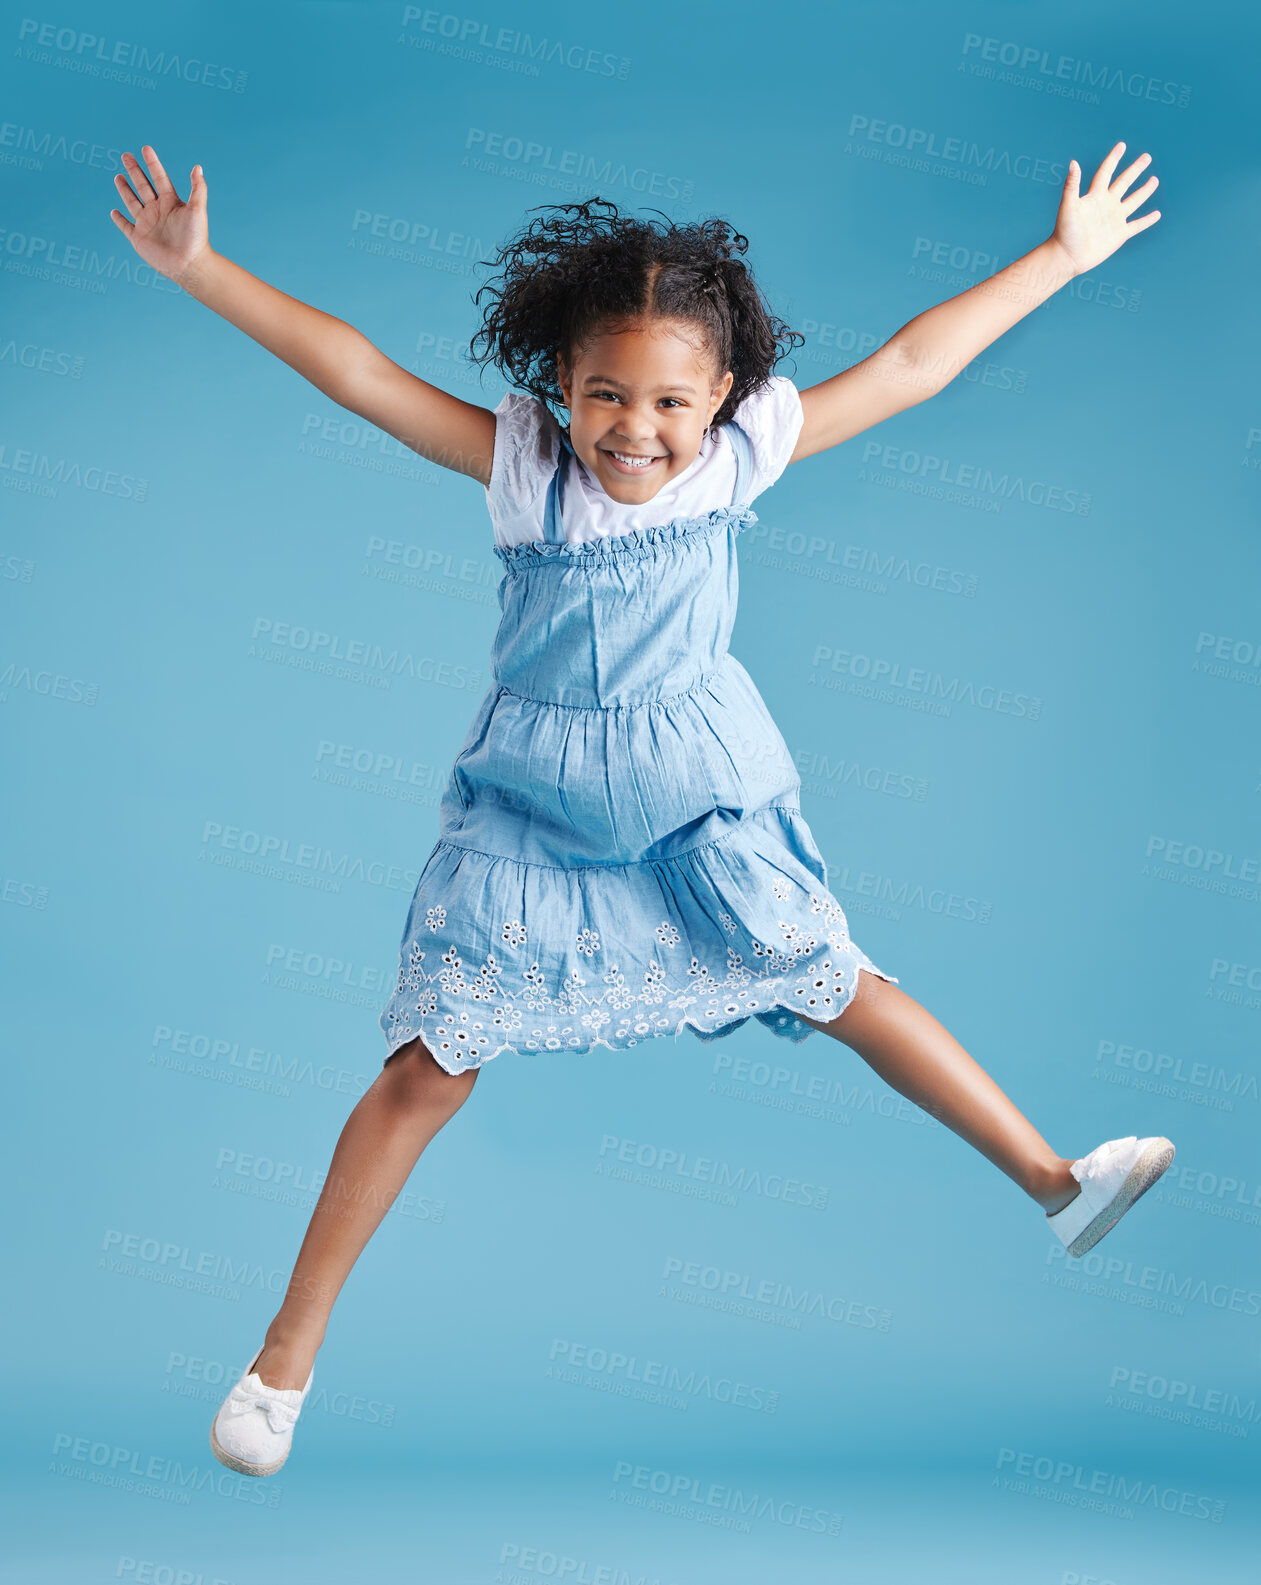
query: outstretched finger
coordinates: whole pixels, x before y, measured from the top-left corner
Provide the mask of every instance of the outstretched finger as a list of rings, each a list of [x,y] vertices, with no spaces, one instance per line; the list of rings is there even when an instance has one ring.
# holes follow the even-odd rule
[[[1150,153],[1144,153],[1135,160],[1110,183],[1109,190],[1114,196],[1120,196],[1124,194],[1141,172],[1151,161]]]
[[[157,199],[157,195],[143,166],[128,152],[124,152],[121,158],[143,204]]]
[[[1149,198],[1159,184],[1159,178],[1153,175],[1140,187],[1122,201],[1120,206],[1122,214],[1129,215]]]
[[[1133,220],[1127,221],[1125,228],[1127,233],[1136,233],[1157,222],[1161,217],[1161,212],[1157,210]]]
[[[149,145],[143,145],[141,151],[150,170],[153,174],[153,180],[157,193],[168,194],[178,197],[172,183],[154,149]]]
[[[1093,193],[1106,189],[1121,157],[1125,151],[1125,142],[1118,142],[1109,152],[1099,167],[1091,183],[1089,191]]]
[[[116,173],[113,179],[120,197],[134,221],[142,211],[144,206],[129,184],[125,176],[120,173]]]
[[[1063,197],[1073,197],[1078,195],[1080,187],[1080,166],[1076,160],[1072,159],[1069,163],[1068,169],[1063,186]]]
[[[129,236],[134,232],[135,228],[134,224],[124,216],[116,209],[111,209],[109,213],[116,225],[124,234]]]

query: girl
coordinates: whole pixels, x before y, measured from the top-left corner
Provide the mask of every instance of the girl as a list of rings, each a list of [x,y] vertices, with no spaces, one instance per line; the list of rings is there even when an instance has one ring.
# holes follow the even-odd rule
[[[1070,163],[1052,236],[990,279],[913,319],[868,359],[804,391],[773,369],[798,336],[771,313],[742,258],[748,242],[720,219],[680,226],[624,217],[605,200],[556,206],[502,249],[474,348],[513,384],[493,413],[411,376],[346,323],[269,286],[209,247],[205,173],[196,165],[185,204],[149,145],[113,179],[128,213],[110,215],[145,261],[288,363],[331,399],[484,488],[503,574],[490,684],[450,774],[440,807],[440,835],[421,873],[403,934],[397,984],[379,1019],[388,1044],[382,1070],[345,1125],[279,1312],[210,1428],[214,1454],[234,1471],[267,1476],[285,1462],[336,1294],[428,1142],[467,1099],[482,1065],[504,1051],[622,1049],[687,1027],[706,1040],[754,1019],[794,1042],[818,1030],[856,1050],[886,1082],[973,1145],[1031,1197],[1074,1257],[1090,1249],[1169,1165],[1175,1149],[1164,1137],[1109,1140],[1079,1159],[1059,1157],[953,1036],[854,944],[798,802],[800,783],[787,748],[749,675],[726,648],[736,608],[735,537],[756,520],[750,504],[784,469],[934,395],[987,346],[1075,275],[1093,269],[1160,214],[1131,218],[1158,185],[1145,153],[1116,174],[1125,145],[1115,145],[1083,194],[1077,162]]]

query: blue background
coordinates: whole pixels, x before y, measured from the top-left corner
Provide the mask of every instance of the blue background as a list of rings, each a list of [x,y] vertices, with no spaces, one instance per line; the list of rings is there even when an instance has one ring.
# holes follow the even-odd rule
[[[692,7],[631,14],[558,3],[457,12],[374,4],[64,7],[5,23],[0,702],[8,747],[2,871],[10,1143],[8,1579],[27,1581],[718,1581],[1153,1582],[1255,1578],[1261,1215],[1258,624],[1255,119],[1249,108],[1257,22],[1219,0],[1196,7],[999,4]],[[734,641],[798,758],[805,808],[858,942],[947,1025],[1064,1155],[1127,1133],[1170,1135],[1176,1166],[1087,1262],[1069,1262],[1019,1189],[825,1036],[793,1048],[753,1023],[710,1048],[686,1034],[623,1054],[504,1056],[424,1156],[339,1300],[290,1465],[270,1482],[233,1478],[210,1458],[206,1425],[272,1316],[339,1129],[384,1056],[378,1025],[415,876],[436,838],[438,793],[487,680],[498,571],[481,489],[377,434],[139,261],[109,218],[119,153],[152,142],[183,195],[194,162],[207,168],[212,245],[281,289],[348,320],[415,374],[492,407],[505,387],[467,368],[477,268],[534,205],[593,197],[734,221],[773,306],[808,337],[784,372],[811,386],[1049,234],[1068,157],[1092,171],[1115,138],[1153,154],[1164,220],[1017,326],[936,399],[790,471],[758,504]],[[649,1164],[671,1151],[827,1188],[821,1208],[745,1191],[728,1204],[687,1194],[687,1172],[606,1171],[621,1149]],[[960,701],[942,716],[862,681],[873,660],[1040,700],[1036,718]],[[715,1306],[716,1273],[856,1302],[880,1327]],[[422,676],[308,666],[310,647],[265,644],[271,622],[412,654]],[[1041,71],[1042,52],[1109,71],[1095,88]],[[535,64],[496,30],[526,28],[567,54]],[[739,1529],[715,1484],[777,1505]],[[345,877],[317,888],[295,853],[320,847]],[[250,832],[288,847],[268,873],[249,867]],[[664,1404],[639,1383],[674,1373]]]

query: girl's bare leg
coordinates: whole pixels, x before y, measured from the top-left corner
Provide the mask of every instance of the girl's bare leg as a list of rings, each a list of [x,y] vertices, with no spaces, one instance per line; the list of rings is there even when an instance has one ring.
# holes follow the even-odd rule
[[[353,1265],[409,1177],[422,1151],[469,1096],[477,1075],[477,1068],[453,1077],[438,1065],[419,1038],[393,1052],[375,1081],[354,1108],[338,1140],[327,1177],[311,1217],[282,1306],[271,1323],[255,1370],[265,1385],[278,1388],[303,1387],[322,1341],[332,1306]]]
[[[969,1142],[1050,1213],[1059,1210],[1081,1191],[1068,1169],[1072,1158],[1059,1157],[992,1079],[928,1011],[898,987],[860,969],[855,996],[841,1014],[829,1022],[805,1020],[853,1049],[892,1087]]]

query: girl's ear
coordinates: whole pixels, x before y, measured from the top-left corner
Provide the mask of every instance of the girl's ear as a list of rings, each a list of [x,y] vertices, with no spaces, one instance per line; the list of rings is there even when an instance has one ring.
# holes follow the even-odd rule
[[[716,413],[726,400],[734,382],[734,374],[729,369],[715,384],[711,393],[711,399],[714,403],[714,412]]]

